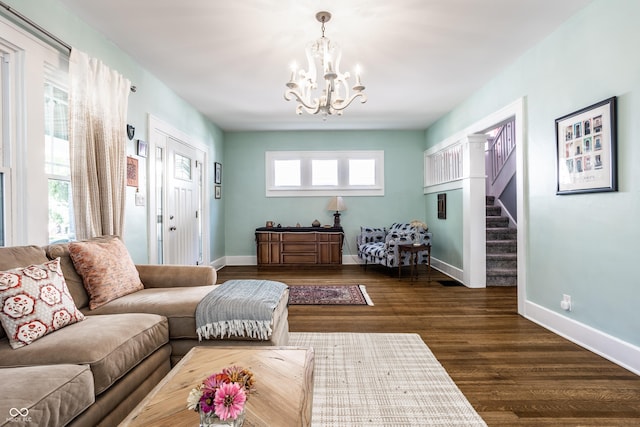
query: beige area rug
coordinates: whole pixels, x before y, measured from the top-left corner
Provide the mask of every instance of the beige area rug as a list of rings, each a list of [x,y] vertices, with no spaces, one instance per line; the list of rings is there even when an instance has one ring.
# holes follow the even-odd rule
[[[423,341],[418,334],[302,333],[291,332],[289,346],[313,347],[315,352],[314,387],[312,418],[312,426],[486,426],[486,424],[473,408]]]

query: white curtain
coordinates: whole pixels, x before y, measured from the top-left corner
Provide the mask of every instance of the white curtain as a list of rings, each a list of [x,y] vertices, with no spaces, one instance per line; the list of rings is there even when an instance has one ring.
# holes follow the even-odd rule
[[[69,132],[71,167],[71,177],[77,240],[81,240],[101,235],[115,235],[122,236],[126,195],[126,122],[130,81],[97,60],[76,49],[71,50],[69,71],[71,83],[69,97]]]

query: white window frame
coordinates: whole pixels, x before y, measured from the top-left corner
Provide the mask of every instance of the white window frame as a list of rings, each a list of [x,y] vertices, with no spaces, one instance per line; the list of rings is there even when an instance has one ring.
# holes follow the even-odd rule
[[[9,63],[3,67],[8,74],[2,78],[5,82],[3,101],[3,109],[8,108],[9,114],[3,117],[2,139],[3,137],[3,170],[8,174],[5,184],[5,224],[11,224],[5,231],[5,245],[10,246],[31,244],[44,245],[48,244],[48,209],[43,209],[43,201],[48,199],[48,183],[44,167],[44,83],[47,70],[58,69],[64,72],[68,71],[68,55],[56,49],[39,38],[0,15],[0,47]]]
[[[265,151],[265,175],[266,197],[341,196],[384,196],[384,150],[354,150],[351,151]],[[311,166],[312,160],[338,160],[338,186],[311,186]],[[375,159],[375,184],[354,186],[348,184],[349,172],[349,160],[356,159]],[[281,160],[301,160],[301,186],[275,186],[275,162]]]

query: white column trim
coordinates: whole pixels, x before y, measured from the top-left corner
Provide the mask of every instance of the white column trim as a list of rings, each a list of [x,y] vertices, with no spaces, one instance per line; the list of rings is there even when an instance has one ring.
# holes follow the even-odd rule
[[[486,205],[485,196],[486,192],[485,175],[485,152],[486,134],[473,134],[467,136],[463,141],[463,244],[463,283],[469,288],[486,288]]]

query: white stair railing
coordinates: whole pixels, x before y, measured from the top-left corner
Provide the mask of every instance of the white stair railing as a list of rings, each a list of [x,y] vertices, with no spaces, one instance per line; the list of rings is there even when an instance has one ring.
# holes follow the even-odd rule
[[[496,180],[510,156],[512,152],[514,152],[516,146],[515,129],[515,119],[514,119],[502,126],[487,151],[490,162],[489,178],[492,183]]]
[[[436,185],[458,180],[463,177],[463,144],[459,142],[448,146],[436,152],[425,155],[425,187]]]

